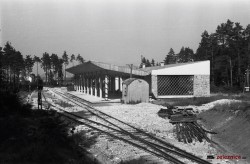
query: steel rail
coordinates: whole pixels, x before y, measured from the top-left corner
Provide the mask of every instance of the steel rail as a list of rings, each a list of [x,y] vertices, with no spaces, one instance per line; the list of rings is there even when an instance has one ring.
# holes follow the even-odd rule
[[[99,128],[93,126],[87,123],[82,122],[84,121],[78,120],[76,119],[66,115],[66,114],[79,118],[86,120],[86,119],[84,118],[82,118],[77,115],[75,115],[57,107],[55,107],[61,111],[65,112],[63,113],[57,113],[63,115],[65,117],[74,121],[76,121],[75,122],[88,127],[94,129],[98,131],[106,134],[112,137],[120,140],[130,144],[136,147],[146,151],[154,155],[155,155],[160,158],[164,158],[164,159],[175,163],[176,164],[186,164],[178,159],[171,156],[160,150],[156,150],[161,153],[159,154],[157,153],[151,150],[150,150],[146,147],[144,147],[127,139],[120,137],[106,131],[102,130]],[[105,127],[114,131],[120,132],[121,134],[125,134],[121,131],[108,126],[91,120],[87,120],[88,121],[92,123],[96,124],[100,126]],[[148,146],[148,145],[144,143],[144,145]],[[150,147],[151,149],[156,149],[151,147]]]
[[[167,160],[172,161],[172,162],[175,161],[175,163],[182,163],[181,161],[175,158],[163,151],[159,149],[160,145],[156,145],[146,140],[144,140],[123,129],[116,125],[106,120],[103,120],[114,126],[120,129],[121,130],[116,129],[111,127],[95,121],[90,120],[80,116],[66,111],[62,109],[59,109],[62,111],[68,114],[77,118],[82,119],[91,123],[93,123],[106,128],[120,133],[123,134],[125,133],[127,135],[131,137],[129,138],[135,139],[148,146],[150,145],[150,149],[151,148],[157,151],[158,152],[159,152],[165,156],[165,160],[167,157]],[[99,118],[103,119],[103,118],[97,115]],[[170,148],[169,151],[172,151]],[[63,96],[65,95],[60,95]]]
[[[141,130],[126,123],[98,110],[87,104],[80,102],[79,99],[84,100],[76,96],[72,95],[73,98],[74,96],[74,101],[70,100],[72,99],[70,99],[62,93],[58,91],[53,91],[56,92],[61,96],[62,96],[67,99],[68,99],[76,104],[75,102],[76,101],[82,105],[86,105],[85,106],[84,108],[94,115],[95,115],[100,118],[112,125],[118,128],[124,132],[132,138],[139,140],[142,142],[147,142],[147,144],[154,146],[157,151],[159,151],[158,147],[159,148],[171,153],[181,156],[190,160],[200,163],[208,164],[209,162],[195,156],[194,155],[187,152],[161,140]],[[166,147],[155,143],[153,143],[144,139],[138,138],[138,136],[136,136],[116,125],[105,119],[93,112],[89,110],[86,106],[102,114],[122,123],[148,136],[150,140],[154,139],[162,143],[167,146],[173,148],[171,149]],[[81,107],[83,107],[78,104],[77,105]],[[82,119],[80,116],[76,116],[79,117]],[[75,100],[76,99],[78,100]],[[142,141],[143,140],[145,141]],[[173,150],[174,149],[176,150]]]
[[[211,163],[198,157],[179,148],[156,137],[150,134],[149,134],[142,130],[131,125],[120,120],[116,118],[98,110],[92,106],[88,105],[90,104],[83,103],[78,101],[78,103],[80,103],[100,113],[113,119],[130,127],[136,130],[141,133],[146,135],[152,139],[154,139],[159,142],[165,145],[166,146],[171,148],[175,150],[176,151],[172,152],[178,155],[183,156],[191,160],[200,163],[209,164]],[[89,101],[87,101],[69,93],[66,94],[70,94],[73,97],[79,100],[87,102]],[[156,144],[161,147],[163,146]],[[57,92],[61,93],[58,91],[57,91]],[[62,92],[61,94],[63,94]],[[166,148],[165,146],[164,148]],[[167,149],[169,149],[168,147]]]

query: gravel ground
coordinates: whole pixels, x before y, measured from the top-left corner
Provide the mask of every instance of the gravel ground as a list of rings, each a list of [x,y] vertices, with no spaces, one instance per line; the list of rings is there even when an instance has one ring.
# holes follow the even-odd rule
[[[148,103],[142,103],[135,105],[122,105],[108,106],[98,107],[99,110],[130,124],[149,132],[154,134],[158,137],[163,139],[168,142],[185,150],[205,159],[206,159],[207,155],[213,154],[217,151],[212,148],[210,144],[205,141],[203,143],[197,142],[186,144],[177,141],[175,134],[173,133],[174,125],[170,124],[168,119],[164,119],[158,116],[157,113],[162,106],[152,104]],[[132,151],[129,145],[128,145],[121,150],[119,146],[117,150],[117,145],[110,142],[109,149],[112,151],[105,151],[112,157],[112,152],[120,152],[115,154],[115,156],[120,159],[124,160],[135,157],[136,153],[139,154],[138,150]],[[103,149],[103,146],[100,146],[99,149]],[[100,140],[98,142],[102,143],[104,141]],[[191,163],[192,162],[184,161],[187,163]]]
[[[216,154],[216,151],[209,143],[205,141],[201,143],[197,141],[193,141],[193,143],[189,143],[185,144],[177,141],[175,134],[174,132],[173,134],[174,126],[170,124],[168,119],[165,119],[158,116],[157,113],[163,106],[153,104],[149,103],[142,103],[134,105],[117,104],[117,103],[110,106],[100,106],[95,108],[114,117],[144,130],[153,134],[176,146],[194,154],[205,159],[207,158],[207,155]],[[145,156],[150,155],[132,146],[121,141],[116,140],[99,134],[96,139],[96,143],[90,147],[88,151],[91,152],[97,156],[102,156],[99,159],[107,161],[106,163],[119,163],[122,161],[126,161],[141,158],[145,155]],[[239,100],[233,100],[223,99],[200,106],[188,106],[199,112],[211,109],[217,104],[233,103]],[[83,109],[76,107],[66,107],[65,109],[70,112],[78,112]],[[225,160],[221,161],[213,160],[212,163],[231,163]],[[47,99],[47,101],[52,102],[56,102],[54,95]],[[76,131],[81,130],[86,130],[88,129],[82,126],[76,127]],[[33,103],[35,104],[37,98],[33,97]],[[61,97],[57,97],[60,101],[64,101]],[[183,161],[186,163],[192,163],[189,161]],[[96,120],[94,117],[90,119]]]

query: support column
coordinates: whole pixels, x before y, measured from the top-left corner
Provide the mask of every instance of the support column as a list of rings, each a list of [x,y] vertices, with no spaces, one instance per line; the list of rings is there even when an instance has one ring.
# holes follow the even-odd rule
[[[89,94],[89,78],[87,78],[87,87],[86,85],[87,89],[87,94]]]
[[[111,89],[114,96],[115,90],[115,77],[112,77],[111,80],[112,80],[111,85],[112,88]]]
[[[112,80],[111,82],[111,77],[108,76],[108,91],[111,91],[111,84]]]
[[[82,85],[82,93],[84,93],[84,75],[82,73],[82,79],[81,77],[82,82],[81,87]]]
[[[120,77],[118,77],[118,90],[121,91],[121,84]]]
[[[80,85],[79,92],[82,92],[82,76],[81,74],[79,79]]]
[[[108,82],[109,84],[108,80],[108,76],[106,74],[105,77],[105,100],[108,100],[108,88],[109,90],[108,86]]]
[[[93,97],[93,80],[94,79],[90,78],[90,93]]]
[[[122,86],[124,79],[123,77],[120,77],[121,82],[121,86],[119,87],[121,87],[121,91],[123,91],[123,86]]]
[[[102,98],[102,82],[103,82],[101,77],[99,77],[99,94],[100,92],[99,97]]]
[[[74,92],[76,89],[76,77],[74,77]],[[74,76],[75,76],[75,75],[74,74]]]
[[[96,98],[97,96],[97,77],[95,77],[95,85],[94,92]]]
[[[79,82],[80,84],[79,79],[80,79],[78,74],[77,81],[77,89],[78,93],[80,88],[78,87],[80,87]]]
[[[83,75],[83,92],[85,95],[86,91],[86,81],[84,73]]]

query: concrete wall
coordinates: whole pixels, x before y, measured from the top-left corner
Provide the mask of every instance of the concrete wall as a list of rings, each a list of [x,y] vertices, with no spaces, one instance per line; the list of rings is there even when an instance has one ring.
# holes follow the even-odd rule
[[[158,89],[157,85],[158,87],[157,82],[157,75],[152,75],[151,78],[151,90],[153,97],[153,98],[157,98],[158,96]]]
[[[194,96],[196,97],[209,96],[210,94],[210,75],[194,75]]]

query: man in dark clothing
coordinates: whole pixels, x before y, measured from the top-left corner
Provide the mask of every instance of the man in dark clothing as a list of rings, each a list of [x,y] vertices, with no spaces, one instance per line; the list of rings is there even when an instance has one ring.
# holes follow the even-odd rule
[[[42,110],[42,97],[41,93],[43,89],[43,80],[39,78],[38,79],[37,83],[38,87],[38,110],[40,105],[41,107]]]
[[[43,80],[42,79],[38,79],[38,90],[43,90]]]

